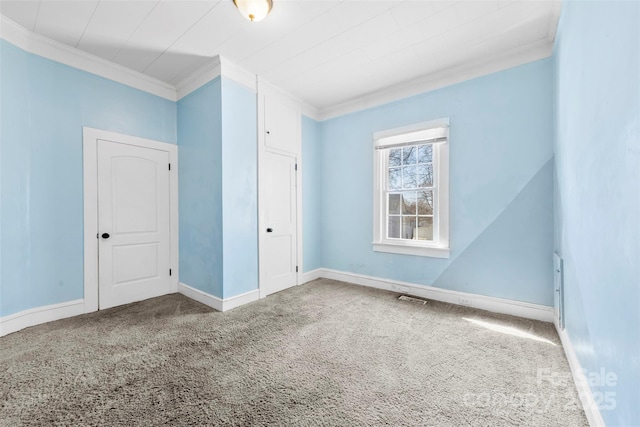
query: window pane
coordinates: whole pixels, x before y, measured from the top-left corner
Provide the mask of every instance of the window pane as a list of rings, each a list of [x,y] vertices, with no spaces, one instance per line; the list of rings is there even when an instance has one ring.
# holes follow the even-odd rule
[[[418,162],[421,163],[431,163],[433,155],[432,157],[433,146],[430,144],[425,144],[427,145],[422,145],[418,147]]]
[[[433,191],[419,191],[418,194],[418,215],[433,215]]]
[[[405,192],[401,194],[403,199],[402,204],[402,215],[416,215],[416,192]]]
[[[389,154],[389,166],[391,167],[396,166],[400,166],[402,157],[401,154],[402,154],[400,148],[396,149],[390,149]]]
[[[416,188],[417,181],[416,170],[416,166],[406,166],[402,168],[403,180],[403,188],[406,189],[412,188]]]
[[[419,240],[433,240],[433,217],[418,217],[417,238]]]
[[[416,224],[416,217],[412,216],[408,217],[403,215],[402,220],[403,220],[402,233],[402,239],[414,239],[414,236]]]
[[[388,219],[388,238],[400,238],[400,223],[401,217],[399,216],[390,216]]]
[[[418,165],[417,170],[417,181],[418,187],[433,187],[433,164],[429,163],[430,164]]]
[[[389,194],[389,198],[388,211],[389,214],[394,214],[398,215],[401,214],[401,198],[402,198],[401,194]]]
[[[412,147],[406,147],[402,148],[402,155],[403,165],[408,165],[415,164],[416,162],[416,151],[417,151],[415,146],[410,146]]]
[[[401,168],[391,168],[389,170],[388,185],[388,189],[393,190],[401,189],[401,181],[402,183],[401,176]]]

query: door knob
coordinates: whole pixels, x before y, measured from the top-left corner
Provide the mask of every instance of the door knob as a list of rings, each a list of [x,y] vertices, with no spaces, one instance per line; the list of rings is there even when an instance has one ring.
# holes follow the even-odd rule
[[[104,239],[107,239],[111,236],[107,233],[103,233],[101,237]]]
[[[266,232],[267,231],[269,233],[270,233],[274,230],[271,228],[267,228]]]

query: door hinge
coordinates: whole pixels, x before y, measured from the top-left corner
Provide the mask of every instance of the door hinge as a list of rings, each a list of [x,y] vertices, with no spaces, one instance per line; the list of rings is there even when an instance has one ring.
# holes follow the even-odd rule
[[[296,272],[298,272],[298,266],[296,266]]]
[[[168,166],[168,170],[171,170],[171,165],[169,162]]]
[[[169,276],[173,275],[172,274],[172,269],[169,269]]]
[[[298,169],[298,165],[296,162],[295,167],[295,171],[299,170]]]

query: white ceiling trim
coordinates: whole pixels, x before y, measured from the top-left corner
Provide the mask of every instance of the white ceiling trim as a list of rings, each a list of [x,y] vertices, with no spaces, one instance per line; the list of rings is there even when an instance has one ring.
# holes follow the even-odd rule
[[[222,68],[220,56],[215,56],[212,60],[181,81],[176,85],[177,101],[188,95],[209,82],[220,76]]]
[[[554,43],[555,39],[559,22],[559,18],[561,13],[562,7],[562,1],[561,0],[554,2],[552,11],[551,16],[551,22],[549,26],[549,30],[547,36],[548,41]]]
[[[205,84],[222,75],[256,91],[256,75],[221,56],[212,57],[211,61],[188,76],[175,86],[144,74],[29,31],[0,14],[0,37],[26,51],[152,94],[173,101],[177,101]],[[321,121],[370,108],[458,83],[551,56],[556,26],[552,26],[547,39],[471,63],[434,73],[368,94],[328,108],[320,109],[301,100],[290,94],[287,96],[298,101],[302,107],[302,114],[317,121]],[[559,1],[554,13],[560,13]]]
[[[303,101],[302,106],[302,114],[316,121],[321,121],[321,111],[317,108]]]
[[[222,65],[222,69],[221,73],[223,77],[228,78],[250,89],[254,92],[257,92],[257,75],[247,70],[228,60],[224,57],[220,57],[220,61]]]
[[[397,85],[321,110],[314,120],[322,121],[396,101],[483,76],[552,56],[553,43],[546,40],[541,42],[537,42],[494,56],[490,56],[477,61],[434,73]]]
[[[288,99],[289,100],[299,108],[302,114],[316,121],[320,121],[321,111],[314,106],[309,104],[278,86],[260,76],[257,76],[258,89],[262,88],[277,94],[284,99]]]
[[[29,31],[12,21],[0,15],[0,37],[5,40],[30,53],[91,73],[155,95],[176,102],[176,90],[172,85],[104,59],[63,44]]]
[[[178,101],[194,91],[218,77],[223,76],[232,80],[248,88],[254,92],[258,91],[256,81],[257,76],[234,63],[219,55],[215,55],[208,63],[201,67],[181,81],[176,85],[177,99]]]

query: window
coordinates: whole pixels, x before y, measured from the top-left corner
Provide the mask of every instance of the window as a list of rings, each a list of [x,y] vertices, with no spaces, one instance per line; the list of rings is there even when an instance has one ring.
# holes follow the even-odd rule
[[[449,194],[448,159],[449,155],[448,118],[395,129],[374,133],[374,233],[373,250],[377,251],[444,258],[449,256]]]

